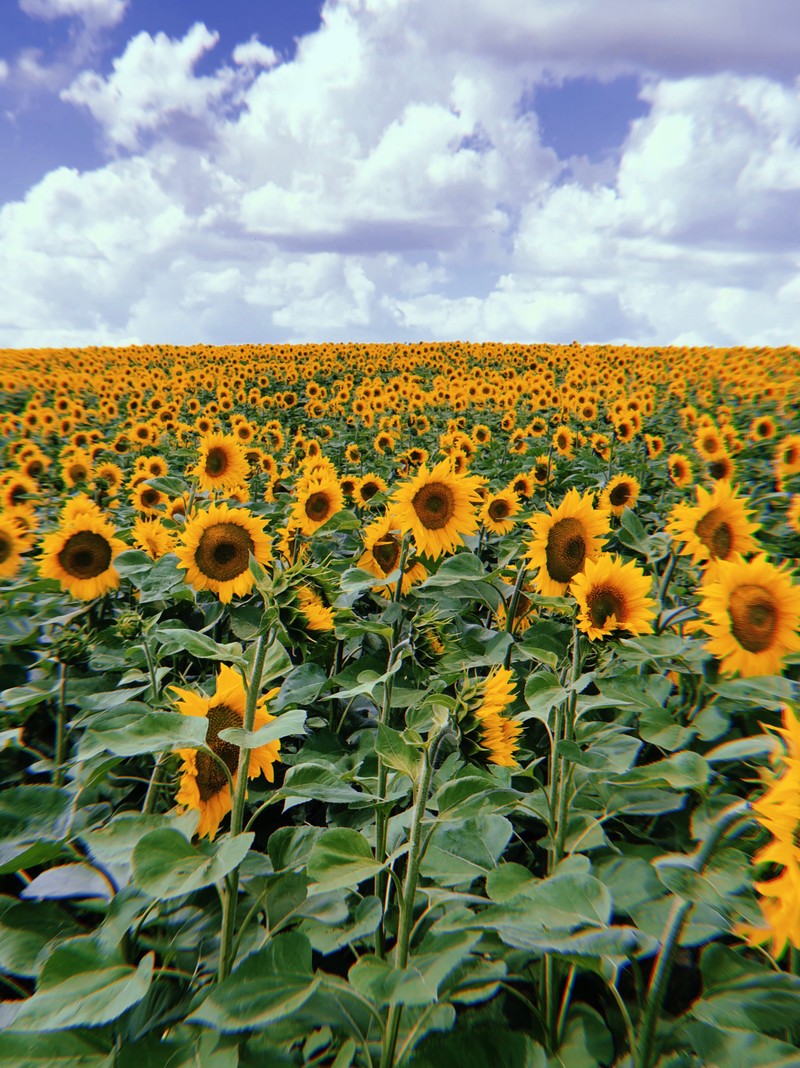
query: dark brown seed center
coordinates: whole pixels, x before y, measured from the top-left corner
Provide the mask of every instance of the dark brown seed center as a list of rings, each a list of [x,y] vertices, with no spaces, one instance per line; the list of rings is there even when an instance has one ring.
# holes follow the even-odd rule
[[[443,482],[431,482],[421,488],[414,496],[412,500],[412,505],[418,517],[426,529],[437,530],[445,527],[455,513],[455,502],[452,490]]]
[[[4,563],[11,555],[12,549],[12,542],[6,535],[0,532],[0,564]]]
[[[498,499],[491,502],[488,509],[488,513],[492,520],[499,521],[507,518],[510,512],[510,507],[508,501],[502,499]]]
[[[587,597],[587,605],[592,623],[601,629],[612,615],[618,623],[624,623],[626,616],[624,599],[620,596],[619,591],[607,586],[601,586],[591,590]]]
[[[195,562],[199,570],[208,578],[222,582],[233,580],[248,569],[249,563],[249,556],[254,547],[251,537],[247,530],[236,524],[227,522],[217,524],[206,529],[201,536],[195,554]]]
[[[214,477],[219,477],[225,473],[229,465],[229,457],[227,451],[223,448],[217,446],[211,448],[208,452],[206,459],[205,468],[206,473]]]
[[[400,543],[393,535],[386,535],[373,546],[372,553],[374,558],[385,575],[389,574],[394,570],[398,563],[400,555]]]
[[[586,553],[586,541],[583,525],[575,518],[564,518],[555,523],[549,533],[545,552],[548,574],[555,582],[568,583],[572,577],[583,569]]]
[[[768,590],[756,585],[746,584],[735,588],[730,595],[728,611],[733,635],[741,646],[749,652],[760,653],[770,647],[778,624],[778,615],[775,603]]]
[[[110,564],[112,555],[110,545],[104,537],[91,531],[81,531],[69,537],[58,555],[59,564],[67,574],[75,578],[84,580],[94,578],[106,571]]]
[[[706,546],[713,558],[726,559],[730,555],[733,544],[733,532],[721,509],[716,507],[707,512],[696,525],[695,532],[700,541]]]
[[[609,496],[611,504],[615,507],[619,507],[627,503],[630,499],[632,495],[632,489],[630,483],[620,483],[613,488]]]
[[[305,511],[308,518],[315,522],[319,522],[327,518],[331,511],[331,502],[329,496],[323,492],[315,492],[310,495],[305,503]]]
[[[242,721],[237,712],[226,705],[220,704],[208,708],[207,717],[209,724],[205,743],[225,765],[232,776],[237,771],[240,751],[238,747],[218,739],[220,731],[232,727],[241,727]],[[216,760],[205,752],[198,751],[196,758],[197,776],[197,784],[201,800],[205,802],[218,793],[227,785],[227,778]]]

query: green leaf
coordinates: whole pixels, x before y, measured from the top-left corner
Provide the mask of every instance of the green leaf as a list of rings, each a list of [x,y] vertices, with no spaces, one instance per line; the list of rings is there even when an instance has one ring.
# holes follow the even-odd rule
[[[58,937],[67,937],[77,932],[78,928],[69,915],[61,908],[48,902],[36,903],[27,902],[22,903],[13,898],[2,896],[0,900],[0,972],[25,977],[32,977],[39,974],[41,963],[38,959],[47,945]]]
[[[58,947],[50,956],[42,969],[36,993],[21,1004],[11,1027],[13,1031],[51,1032],[84,1026],[93,1027],[109,1023],[143,999],[151,984],[155,953],[148,953],[135,968],[125,964],[110,964],[100,951],[98,945],[89,939],[77,938]]]
[[[435,795],[432,801],[432,807],[438,807],[440,820],[461,820],[474,816],[488,813],[510,807],[518,798],[516,791],[499,786],[494,779],[476,775],[467,775],[444,784]]]
[[[451,932],[446,934],[430,934],[425,940],[422,949],[411,957],[406,968],[401,969],[394,967],[387,961],[372,955],[363,955],[350,970],[347,976],[354,988],[378,1004],[394,1004],[418,1006],[436,1003],[440,986],[449,975],[469,957],[480,936],[478,932]]]
[[[84,762],[103,752],[111,752],[118,756],[127,757],[142,754],[154,754],[166,750],[176,750],[180,748],[198,748],[204,744],[208,727],[208,720],[204,717],[186,716],[177,712],[159,711],[140,712],[140,705],[133,707],[122,707],[95,719],[85,732],[79,747],[79,759]]]
[[[363,834],[349,828],[332,828],[324,832],[313,845],[308,860],[308,876],[326,890],[354,886],[368,878],[372,877],[385,866],[374,859],[371,846]]]
[[[433,833],[421,865],[421,873],[445,886],[453,886],[471,882],[477,878],[484,877],[495,868],[510,839],[513,827],[509,820],[499,814],[487,814],[458,822],[438,825]]]
[[[302,709],[293,709],[283,713],[259,729],[253,732],[247,731],[242,728],[227,728],[219,732],[220,739],[238,747],[252,749],[282,738],[303,733],[306,717],[306,711]]]
[[[309,939],[314,950],[323,954],[335,952],[372,934],[379,926],[382,916],[381,902],[376,898],[370,896],[360,900],[351,918],[344,925],[331,925],[315,919],[305,919],[299,928]]]
[[[780,751],[780,742],[773,736],[765,733],[757,736],[742,738],[722,743],[704,754],[705,759],[710,763],[736,762],[754,759],[761,759],[768,758]]]
[[[183,896],[219,881],[242,862],[254,838],[252,832],[224,838],[219,844],[204,841],[193,847],[178,830],[165,828],[150,832],[140,839],[133,851],[133,884],[155,899],[169,899]]]
[[[296,1012],[312,995],[320,983],[320,977],[312,974],[312,950],[308,939],[300,933],[292,932],[276,936],[266,948],[251,955],[189,1015],[187,1022],[203,1024],[224,1032],[236,1032],[264,1028]]]
[[[287,771],[283,786],[273,795],[276,799],[285,798],[288,806],[290,801],[309,799],[330,803],[339,803],[352,805],[357,803],[369,804],[373,796],[366,792],[360,792],[353,787],[342,782],[342,778],[329,765],[310,761],[292,767]]]
[[[406,775],[415,783],[422,761],[422,751],[420,745],[415,745],[406,740],[405,734],[390,728],[383,723],[379,723],[375,743],[375,749],[387,766]]]
[[[622,775],[611,777],[609,781],[615,786],[632,785],[667,785],[676,789],[703,789],[708,783],[710,771],[707,761],[697,753],[690,751],[685,751],[653,763],[639,766]]]
[[[86,862],[59,865],[42,872],[23,888],[20,896],[27,900],[98,898],[109,901],[115,892],[115,888],[106,875]]]
[[[301,706],[315,702],[322,689],[328,684],[328,677],[325,671],[318,664],[310,663],[305,663],[289,671],[278,693],[271,704],[271,710],[276,714],[286,707]]]
[[[494,1021],[485,1022],[479,1021],[476,1025],[460,1027],[449,1033],[428,1035],[416,1050],[413,1061],[414,1068],[452,1068],[456,1065],[462,1068],[521,1068],[550,1068],[550,1063],[544,1050],[525,1034],[505,1026],[500,1026]]]
[[[113,1068],[115,1061],[115,1051],[107,1040],[74,1032],[57,1034],[14,1034],[7,1032],[0,1035],[0,1062],[4,1068]]]
[[[66,838],[72,817],[72,797],[68,791],[47,785],[27,785],[5,788],[0,795],[0,873],[16,871],[28,864],[41,863],[58,852],[58,847],[54,851],[49,843],[60,843]]]
[[[160,655],[171,656],[185,653],[196,658],[222,661],[231,665],[238,665],[242,663],[242,646],[238,643],[221,644],[216,642],[208,635],[185,628],[167,621],[158,626],[153,632],[152,637],[161,644]]]
[[[520,714],[520,719],[536,718],[546,722],[552,709],[566,700],[567,692],[561,684],[557,676],[552,671],[545,671],[530,676],[526,681],[524,695],[529,710]]]
[[[782,1037],[789,1031],[796,1037],[800,1032],[800,978],[790,973],[775,971],[743,956],[730,947],[712,944],[703,951],[700,964],[704,987],[703,995],[692,1004],[690,1012],[693,1017],[722,1029],[729,1028],[767,1033]]]

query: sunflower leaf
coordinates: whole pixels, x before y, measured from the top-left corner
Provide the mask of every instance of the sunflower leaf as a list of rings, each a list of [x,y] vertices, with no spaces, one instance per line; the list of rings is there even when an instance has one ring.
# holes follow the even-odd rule
[[[178,830],[164,828],[150,832],[137,842],[132,855],[134,885],[155,899],[167,899],[181,897],[219,881],[242,862],[254,838],[252,832],[225,838],[219,843],[201,842],[194,847]]]
[[[241,748],[253,749],[279,739],[292,735],[304,734],[304,728],[307,712],[302,709],[292,709],[280,715],[256,731],[248,731],[242,728],[227,728],[219,732],[219,738],[223,741]]]

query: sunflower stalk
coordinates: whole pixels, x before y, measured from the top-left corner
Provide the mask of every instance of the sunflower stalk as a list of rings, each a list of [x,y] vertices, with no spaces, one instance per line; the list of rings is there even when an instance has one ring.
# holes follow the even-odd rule
[[[520,599],[522,595],[523,587],[527,570],[527,562],[523,561],[520,566],[518,571],[510,600],[506,611],[505,632],[513,636],[513,631],[514,623]],[[509,669],[513,647],[512,641],[507,648],[504,660],[504,668]]]
[[[387,853],[388,815],[384,808],[384,803],[388,779],[388,768],[379,753],[377,759],[376,853],[376,858],[381,865],[385,862]],[[387,725],[391,710],[394,676],[392,671],[400,645],[404,646],[408,643],[399,643],[401,617],[399,613],[392,625],[392,632],[388,658],[387,671],[388,676],[385,682],[379,722]],[[402,542],[399,564],[399,576],[393,592],[392,603],[398,605],[401,599],[403,575],[410,547],[410,539],[405,535]],[[374,884],[374,894],[381,903],[385,901],[388,888],[385,870],[381,870],[376,874]],[[376,932],[376,955],[382,959],[385,954],[385,934],[382,922]]]
[[[53,783],[56,787],[60,787],[63,782],[66,751],[66,700],[67,666],[64,662],[59,661],[59,681],[56,714],[54,750],[54,760]]]
[[[695,901],[676,896],[661,941],[661,947],[652,972],[645,999],[645,1005],[633,1058],[634,1068],[652,1068],[654,1061],[654,1048],[657,1023],[671,973],[675,952]],[[691,859],[691,869],[701,875],[714,855],[718,846],[729,830],[741,821],[750,818],[750,804],[746,801],[738,801],[722,812],[700,848]]]
[[[422,826],[430,789],[434,761],[431,749],[436,739],[429,739],[428,746],[424,749],[416,783],[407,866],[403,887],[394,964],[396,969],[404,969],[408,963],[411,936],[413,928],[414,907],[420,867],[423,854],[422,845],[423,841]],[[389,1010],[385,1037],[380,1064],[380,1068],[392,1068],[395,1062],[395,1054],[403,1006],[395,1003]]]
[[[231,872],[223,892],[223,899],[218,970],[218,981],[224,980],[231,972],[234,959],[236,910],[238,902],[239,872],[238,866]],[[264,665],[267,652],[273,640],[273,632],[269,630],[258,637],[250,679],[247,687],[243,729],[248,732],[253,730]],[[238,776],[233,793],[230,832],[232,838],[242,832],[250,755],[250,748],[242,748],[239,753]]]

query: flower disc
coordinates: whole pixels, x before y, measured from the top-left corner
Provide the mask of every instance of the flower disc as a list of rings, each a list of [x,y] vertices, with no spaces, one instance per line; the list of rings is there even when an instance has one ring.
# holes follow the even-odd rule
[[[587,559],[594,559],[599,555],[608,527],[608,512],[593,509],[593,495],[589,493],[581,497],[576,489],[571,489],[558,507],[548,506],[551,514],[534,516],[530,522],[535,534],[527,553],[533,567],[538,567],[535,583],[539,591],[546,596],[561,596],[573,578],[583,570]]]

